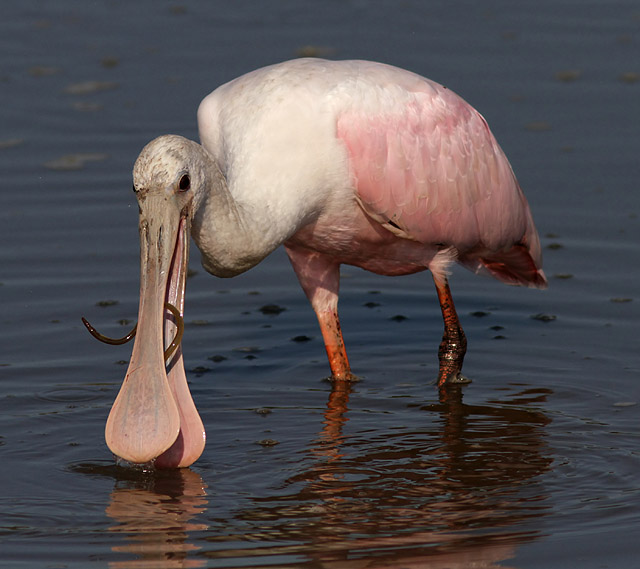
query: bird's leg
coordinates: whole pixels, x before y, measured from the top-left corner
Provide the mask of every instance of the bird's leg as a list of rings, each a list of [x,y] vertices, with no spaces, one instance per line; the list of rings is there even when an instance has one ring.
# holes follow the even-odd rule
[[[465,335],[456,312],[447,278],[439,279],[434,278],[444,322],[444,331],[439,350],[439,364],[438,385],[442,386],[448,383],[469,383],[470,381],[461,374],[467,344]]]
[[[324,342],[331,370],[331,379],[351,381],[358,379],[351,372],[342,334],[338,314],[339,270],[339,264],[324,255],[288,245],[285,248],[302,287],[306,294],[316,314]]]
[[[331,378],[335,380],[353,380],[357,378],[352,374],[345,348],[336,305],[336,310],[324,310],[316,313],[322,333],[331,370]]]

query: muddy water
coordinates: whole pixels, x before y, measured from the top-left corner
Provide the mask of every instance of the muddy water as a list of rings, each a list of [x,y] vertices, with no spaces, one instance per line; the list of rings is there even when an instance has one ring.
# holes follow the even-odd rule
[[[0,25],[0,166],[1,170],[0,327],[0,482],[0,567],[471,567],[636,567],[640,513],[638,283],[640,279],[638,169],[639,11],[633,2],[423,3],[342,2],[302,5],[296,2],[191,5],[144,2],[49,3],[28,0],[5,7]],[[130,188],[130,168],[143,144],[166,131],[196,137],[195,110],[200,99],[217,85],[247,70],[302,54],[382,60],[415,70],[452,87],[483,112],[510,158],[531,204],[542,237],[549,291],[515,290],[456,269],[451,284],[469,341],[465,372],[475,381],[443,402],[434,387],[441,320],[429,275],[390,279],[345,267],[341,299],[343,326],[354,370],[363,378],[347,390],[326,383],[327,365],[313,315],[281,250],[246,275],[225,282],[206,275],[194,254],[187,295],[184,349],[188,376],[209,435],[205,454],[192,468],[174,472],[137,472],[115,466],[103,441],[104,422],[126,368],[130,348],[99,345],[85,333],[78,317],[84,314],[109,335],[118,336],[136,320],[138,284],[137,210]]]

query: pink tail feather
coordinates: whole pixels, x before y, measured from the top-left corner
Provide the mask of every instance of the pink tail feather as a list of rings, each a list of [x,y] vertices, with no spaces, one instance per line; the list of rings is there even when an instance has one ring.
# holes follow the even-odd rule
[[[489,252],[459,259],[460,263],[476,273],[487,273],[506,284],[519,285],[542,289],[548,286],[547,280],[543,270],[539,268],[529,252],[529,248],[523,244],[516,244],[509,251]]]

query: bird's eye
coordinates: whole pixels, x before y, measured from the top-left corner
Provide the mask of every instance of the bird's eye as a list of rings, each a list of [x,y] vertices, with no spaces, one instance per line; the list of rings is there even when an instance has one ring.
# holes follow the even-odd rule
[[[132,187],[133,192],[136,193],[137,193],[137,188],[136,190],[135,183]]]
[[[189,190],[190,186],[190,176],[187,174],[183,174],[180,179],[178,186],[180,191],[183,192]]]

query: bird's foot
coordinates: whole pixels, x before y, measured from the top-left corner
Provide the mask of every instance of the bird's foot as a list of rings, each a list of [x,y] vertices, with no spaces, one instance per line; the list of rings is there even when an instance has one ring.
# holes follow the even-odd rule
[[[462,375],[462,369],[467,343],[464,333],[460,327],[446,329],[441,342],[438,353],[439,362],[438,385],[442,386],[446,384],[453,385],[464,385],[472,382],[471,380]]]
[[[445,385],[465,385],[471,383],[472,380],[462,374],[462,368],[463,356],[453,357],[448,353],[446,357],[441,354],[439,361],[438,384],[441,387]]]
[[[332,383],[337,383],[344,382],[351,383],[358,382],[362,379],[350,371],[338,374],[333,374],[325,379]]]
[[[466,385],[472,383],[471,379],[465,376],[458,372],[455,376],[449,377],[445,380],[443,382],[439,381],[439,385],[440,384],[444,383],[452,385]]]

